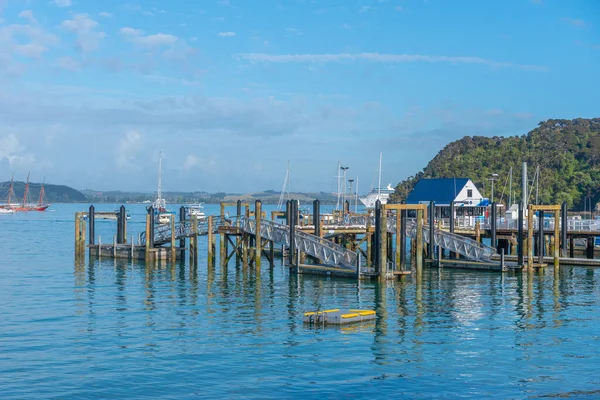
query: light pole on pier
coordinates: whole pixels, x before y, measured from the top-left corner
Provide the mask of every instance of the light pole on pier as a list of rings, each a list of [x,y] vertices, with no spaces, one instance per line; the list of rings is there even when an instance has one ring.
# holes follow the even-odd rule
[[[492,173],[491,176],[492,177],[488,179],[491,180],[491,191],[490,202],[493,203],[494,201],[494,182],[498,177],[499,175],[496,173]]]
[[[343,194],[342,197],[343,197],[342,204],[342,209],[345,209],[346,193],[347,188],[346,187],[345,183],[344,184]],[[350,168],[348,167],[340,166],[340,168],[343,172],[343,182],[345,182],[346,182],[346,171]]]

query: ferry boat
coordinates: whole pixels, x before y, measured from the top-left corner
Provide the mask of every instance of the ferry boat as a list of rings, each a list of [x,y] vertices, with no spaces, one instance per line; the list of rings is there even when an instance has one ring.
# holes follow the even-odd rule
[[[380,200],[382,205],[387,204],[390,195],[394,193],[395,189],[389,184],[384,188],[380,187],[372,189],[365,198],[360,198],[360,201],[364,204],[367,209],[371,209],[375,207],[376,200]]]

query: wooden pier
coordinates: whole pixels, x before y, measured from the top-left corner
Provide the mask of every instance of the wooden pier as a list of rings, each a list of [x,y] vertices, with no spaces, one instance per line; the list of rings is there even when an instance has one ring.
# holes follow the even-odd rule
[[[556,223],[552,232],[523,230],[523,210],[516,239],[516,254],[509,254],[503,241],[509,240],[503,235],[499,235],[493,225],[490,230],[492,247],[481,244],[482,233],[479,229],[475,240],[465,235],[436,228],[432,212],[434,205],[377,204],[371,215],[350,214],[336,215],[332,218],[321,215],[319,200],[313,202],[313,213],[306,224],[299,217],[298,202],[287,201],[285,213],[273,212],[269,221],[260,201],[256,201],[252,210],[249,202],[221,203],[220,214],[199,219],[195,215],[187,219],[184,207],[180,209],[178,221],[173,217],[168,225],[160,225],[155,221],[153,208],[148,209],[145,231],[128,239],[125,207],[121,206],[117,214],[117,230],[111,241],[104,243],[95,234],[96,211],[92,205],[87,212],[75,213],[75,253],[78,258],[85,257],[86,247],[90,257],[138,260],[148,262],[174,262],[185,259],[187,250],[191,265],[198,266],[198,239],[205,235],[208,243],[206,257],[208,265],[214,265],[218,260],[225,267],[233,258],[238,266],[260,271],[264,259],[272,269],[279,257],[292,273],[343,277],[355,279],[401,279],[415,273],[420,275],[425,264],[445,268],[461,268],[497,271],[534,270],[552,265],[557,272],[561,263],[600,266],[600,260],[586,259],[567,259],[566,254],[566,233]],[[528,210],[529,227],[533,227],[532,216],[535,212],[553,211],[557,222],[565,208],[559,206],[530,206]],[[407,255],[407,242],[410,242],[411,256]],[[407,217],[409,212],[417,216],[410,221]],[[230,207],[235,207],[235,213],[225,212]],[[284,223],[275,222],[282,215]],[[217,255],[217,236],[219,243]]]

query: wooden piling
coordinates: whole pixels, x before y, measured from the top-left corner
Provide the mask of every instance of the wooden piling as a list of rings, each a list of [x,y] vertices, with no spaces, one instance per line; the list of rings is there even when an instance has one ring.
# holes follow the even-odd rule
[[[191,215],[191,233],[192,235],[190,239],[190,263],[193,267],[197,267],[198,263],[198,220],[197,215]]]
[[[416,254],[416,265],[417,273],[420,277],[422,271],[423,263],[423,215],[424,213],[422,209],[418,209],[417,212],[417,221],[416,244],[415,248]]]
[[[379,274],[380,279],[386,279],[388,274],[388,243],[387,220],[387,211],[385,205],[381,205],[380,211],[381,215],[380,220],[380,241],[379,245],[380,249],[379,263],[380,261]]]
[[[262,204],[260,200],[255,200],[255,221],[256,225],[255,244],[255,267],[257,272],[259,272],[261,267],[262,243],[261,231],[262,209]]]
[[[208,241],[207,248],[208,255],[207,257],[208,265],[209,267],[213,265],[214,264],[213,241],[213,216],[208,216],[207,218],[208,222],[208,226],[207,241]]]
[[[396,209],[396,218],[395,216],[396,221],[395,242],[395,270],[401,270],[401,233],[401,211]]]
[[[175,218],[173,216],[170,220],[171,230],[171,250],[170,248],[171,262],[174,264],[176,260],[176,249],[177,251],[176,242],[176,241]]]
[[[533,211],[531,205],[528,206],[527,225],[527,267],[529,271],[533,271],[533,264],[534,260],[533,251],[533,233],[534,235]]]
[[[80,226],[81,212],[76,212],[75,215],[75,235],[74,248],[74,252],[77,259],[79,256],[79,252],[80,230]]]
[[[146,239],[145,246],[145,261],[149,261],[150,257],[150,253],[151,245],[150,241],[151,229],[151,220],[152,216],[148,213],[147,215],[146,213],[146,228],[145,235]],[[190,251],[190,255],[191,257],[191,253]]]
[[[559,224],[561,211],[555,209],[554,216],[555,221],[554,226],[554,244],[553,248],[554,252],[554,266],[556,272],[559,268],[560,248],[561,240],[559,235],[560,229]]]

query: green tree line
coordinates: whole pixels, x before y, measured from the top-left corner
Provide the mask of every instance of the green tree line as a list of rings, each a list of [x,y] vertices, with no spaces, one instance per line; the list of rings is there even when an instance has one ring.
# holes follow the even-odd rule
[[[499,175],[495,183],[494,200],[507,204],[507,191],[506,184],[512,166],[513,196],[521,198],[521,167],[523,160],[529,164],[528,180],[532,180],[535,170],[539,165],[539,193],[538,200],[540,204],[558,204],[565,201],[570,209],[583,210],[588,199],[594,207],[600,200],[600,118],[590,119],[558,120],[553,119],[539,123],[537,128],[525,135],[508,137],[498,137],[468,136],[447,145],[433,158],[423,170],[399,183],[390,201],[403,202],[419,180],[430,178],[471,178],[479,189],[483,189],[486,197],[490,196],[490,179],[494,173]],[[534,200],[530,193],[530,201]]]

